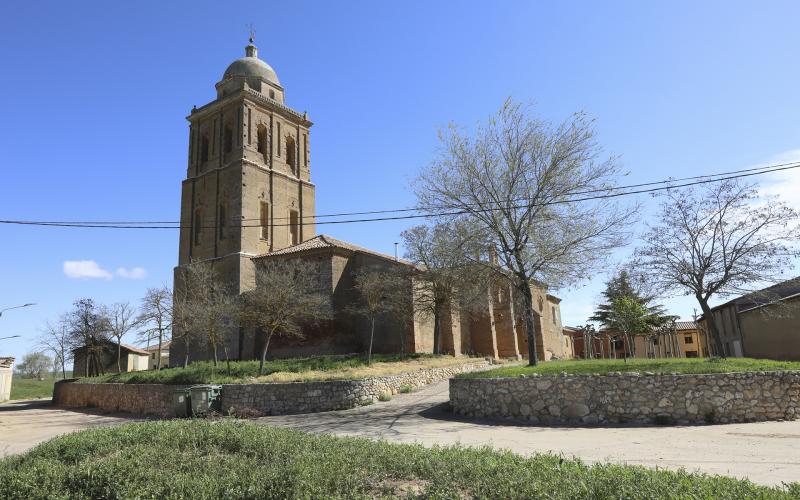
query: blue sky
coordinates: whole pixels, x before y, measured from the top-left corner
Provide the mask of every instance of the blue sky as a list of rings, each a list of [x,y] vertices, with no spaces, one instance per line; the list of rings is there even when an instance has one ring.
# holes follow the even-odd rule
[[[319,213],[403,207],[414,203],[407,182],[434,156],[437,130],[451,121],[469,126],[495,112],[507,96],[535,102],[538,115],[556,121],[581,108],[596,118],[599,139],[609,153],[620,154],[630,183],[729,170],[800,156],[800,94],[797,90],[800,4],[793,2],[444,2],[17,2],[5,6],[0,21],[0,107],[3,111],[0,123],[0,219],[87,220],[177,220],[180,184],[185,172],[188,110],[214,99],[214,86],[229,63],[243,54],[248,22],[256,25],[259,55],[275,68],[286,90],[287,104],[312,118],[311,157]],[[102,302],[139,299],[148,287],[170,282],[178,244],[176,230],[128,231],[0,226],[0,307],[35,301],[36,307],[6,312],[0,320],[0,337],[19,333],[20,339],[0,341],[0,355],[21,356],[30,350],[44,322],[67,310],[74,299],[88,296]],[[323,226],[318,230],[390,254],[406,222]],[[583,324],[607,278],[601,269],[595,279],[579,289],[560,291],[564,324]],[[798,196],[800,176],[764,178],[773,193]],[[97,278],[71,278],[65,274],[64,261],[95,261]],[[672,313],[691,317],[693,302],[680,298],[666,301]]]

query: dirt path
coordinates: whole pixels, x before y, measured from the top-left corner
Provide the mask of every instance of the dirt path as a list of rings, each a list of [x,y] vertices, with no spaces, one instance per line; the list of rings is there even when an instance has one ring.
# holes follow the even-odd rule
[[[110,415],[89,411],[74,411],[51,407],[49,398],[44,400],[18,401],[0,404],[0,457],[25,451],[44,441],[60,435],[75,431],[99,426],[114,425],[137,419],[129,415]]]

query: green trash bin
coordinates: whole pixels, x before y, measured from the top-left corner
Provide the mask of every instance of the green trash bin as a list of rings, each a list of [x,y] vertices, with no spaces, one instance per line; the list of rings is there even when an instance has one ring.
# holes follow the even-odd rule
[[[193,416],[199,416],[204,415],[211,411],[220,411],[220,400],[222,385],[196,385],[189,388],[190,394],[191,408]]]
[[[185,418],[191,416],[192,413],[190,391],[187,389],[179,389],[174,391],[173,397],[175,416],[179,418]]]

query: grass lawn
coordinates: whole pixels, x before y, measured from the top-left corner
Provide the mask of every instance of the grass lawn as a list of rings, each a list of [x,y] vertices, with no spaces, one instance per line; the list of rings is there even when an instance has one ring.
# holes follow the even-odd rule
[[[419,445],[392,444],[359,438],[346,438],[311,434],[227,419],[222,421],[194,420],[157,421],[88,430],[59,437],[42,444],[23,455],[0,460],[0,490],[5,498],[357,498],[369,497],[460,498],[632,499],[645,498],[799,498],[800,483],[772,489],[732,478],[609,464],[590,465],[549,455],[539,455],[529,458],[498,450],[451,447],[426,448]]]
[[[641,359],[617,360],[574,360],[543,362],[534,367],[524,366],[509,366],[481,372],[462,374],[458,377],[476,378],[517,377],[534,374],[555,375],[565,372],[569,374],[605,374],[611,372],[635,372],[672,373],[692,374],[757,371],[800,370],[800,362],[788,362],[746,358],[677,358],[675,359]]]
[[[241,361],[231,362],[231,369],[229,373],[225,362],[220,362],[216,368],[209,362],[194,362],[186,368],[172,368],[159,371],[155,370],[106,375],[81,379],[81,382],[94,383],[129,383],[136,384],[149,383],[172,384],[225,383],[260,383],[352,379],[395,374],[428,368],[448,366],[477,361],[476,358],[424,355],[415,354],[406,356],[405,360],[401,360],[399,355],[373,355],[373,364],[367,367],[364,357],[358,356],[345,357],[337,356],[325,356],[276,360],[265,362],[264,375],[258,376],[258,361]]]
[[[24,378],[19,377],[15,374],[12,381],[10,399],[17,400],[48,398],[52,397],[53,393],[54,382],[61,379],[49,378],[43,380]]]

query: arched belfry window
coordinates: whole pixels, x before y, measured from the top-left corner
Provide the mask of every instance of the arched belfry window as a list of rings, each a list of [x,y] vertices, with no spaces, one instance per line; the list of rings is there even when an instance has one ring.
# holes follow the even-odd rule
[[[230,126],[226,125],[224,129],[223,142],[223,149],[224,153],[229,153],[232,151],[233,143],[233,133]]]
[[[225,237],[227,222],[226,218],[227,216],[226,210],[226,206],[224,203],[220,204],[218,214],[219,218],[218,219],[218,230],[219,234],[218,236],[220,240],[224,239]]]
[[[294,138],[291,136],[286,136],[286,162],[294,172],[296,165],[296,146]]]
[[[200,160],[202,162],[208,161],[209,157],[209,140],[207,135],[203,135],[201,139]]]
[[[193,234],[194,244],[199,246],[201,239],[202,227],[203,223],[202,216],[202,208],[196,208],[194,213],[193,230]]]
[[[257,151],[263,156],[265,163],[268,159],[268,132],[266,127],[261,123],[257,128]]]

